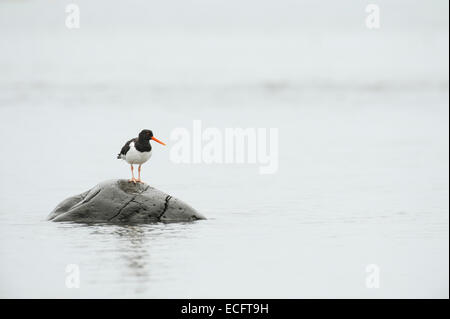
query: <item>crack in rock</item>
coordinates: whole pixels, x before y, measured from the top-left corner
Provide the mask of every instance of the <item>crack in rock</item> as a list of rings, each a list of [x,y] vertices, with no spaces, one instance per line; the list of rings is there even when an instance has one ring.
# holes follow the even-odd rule
[[[119,216],[123,209],[127,207],[135,198],[143,193],[147,190],[148,190],[149,186],[148,185],[145,189],[135,195],[119,209],[118,213],[112,217],[107,220],[110,221],[118,216]]]
[[[72,209],[73,209],[92,200],[95,197],[101,192],[101,189],[100,189],[93,194],[93,195],[88,198],[89,193],[88,193],[84,196],[82,196],[82,200],[72,207]]]
[[[171,195],[167,195],[165,199],[164,207],[162,212],[158,217],[158,218],[160,221],[163,215],[164,215],[168,208],[168,205],[169,201],[172,197]]]
[[[94,197],[96,197],[101,191],[101,189],[100,189],[96,192],[86,200],[87,194],[86,197],[83,199],[84,203],[91,201]]]

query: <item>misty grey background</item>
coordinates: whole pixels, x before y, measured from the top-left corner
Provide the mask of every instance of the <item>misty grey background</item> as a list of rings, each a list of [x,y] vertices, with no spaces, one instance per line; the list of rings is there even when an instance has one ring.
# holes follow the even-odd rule
[[[0,297],[125,297],[146,298],[246,297],[287,298],[317,297],[358,298],[429,297],[448,298],[448,193],[448,127],[448,1],[375,1],[381,8],[381,29],[371,31],[365,27],[367,1],[134,1],[72,1],[80,6],[81,29],[70,30],[65,27],[65,7],[70,1],[0,1],[0,224]],[[107,178],[129,178],[128,166],[114,158],[124,142],[143,128],[152,128],[156,136],[169,144],[166,148],[155,145],[153,157],[143,170],[143,177],[149,184],[182,199],[210,218],[205,222],[128,226],[55,224],[45,221],[47,214],[64,198],[84,191]],[[170,132],[177,127],[191,128],[195,119],[200,119],[205,127],[279,127],[279,171],[273,175],[259,175],[257,165],[177,165],[169,162]],[[68,290],[65,285],[67,264],[78,264],[81,272],[81,288]],[[380,268],[380,289],[366,289],[366,265],[377,264]]]

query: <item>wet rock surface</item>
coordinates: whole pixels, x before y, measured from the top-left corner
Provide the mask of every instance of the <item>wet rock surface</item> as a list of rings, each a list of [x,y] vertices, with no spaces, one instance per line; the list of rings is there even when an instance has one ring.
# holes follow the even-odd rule
[[[56,222],[69,221],[74,222],[97,223],[142,223],[165,222],[182,222],[203,219],[206,218],[184,202],[146,184],[137,184],[131,183],[126,180],[109,180],[101,183],[89,190],[81,194],[70,197],[59,204],[49,215],[48,219]]]

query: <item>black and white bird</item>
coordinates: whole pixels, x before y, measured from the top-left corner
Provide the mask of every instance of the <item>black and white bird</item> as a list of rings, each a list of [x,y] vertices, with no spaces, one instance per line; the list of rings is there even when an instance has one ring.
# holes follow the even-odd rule
[[[141,176],[141,167],[143,163],[147,162],[150,158],[152,154],[152,148],[149,140],[153,140],[163,145],[167,145],[161,141],[154,137],[152,130],[145,129],[140,132],[138,137],[129,140],[122,148],[120,152],[117,157],[118,159],[122,159],[129,163],[131,167],[131,171],[132,177],[128,182],[138,183],[142,183]],[[138,177],[137,180],[134,176],[134,164],[138,165]]]

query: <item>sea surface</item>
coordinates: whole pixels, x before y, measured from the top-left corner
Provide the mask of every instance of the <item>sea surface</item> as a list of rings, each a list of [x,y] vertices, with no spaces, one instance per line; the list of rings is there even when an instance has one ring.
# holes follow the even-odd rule
[[[190,5],[175,0],[171,5],[140,1],[114,6],[106,1],[80,1],[81,29],[69,30],[64,25],[66,2],[40,1],[0,1],[0,298],[434,298],[449,298],[449,159],[448,26],[448,1],[379,2],[384,14],[380,30],[368,30],[364,24],[366,3],[354,0],[338,6],[332,0],[317,8],[311,1],[219,2],[216,7],[206,1],[195,1]],[[143,181],[186,202],[209,219],[187,223],[135,225],[94,225],[49,222],[45,218],[62,199],[85,191],[106,179],[129,178],[129,166],[115,158],[124,143],[144,128],[152,129],[156,137],[167,143],[167,148],[153,142],[153,158],[143,166]],[[278,169],[274,174],[260,175],[259,164],[176,164],[170,158],[171,134],[177,127],[193,131],[194,120],[200,120],[204,128],[278,128]],[[71,287],[74,266],[79,272],[79,287]]]

